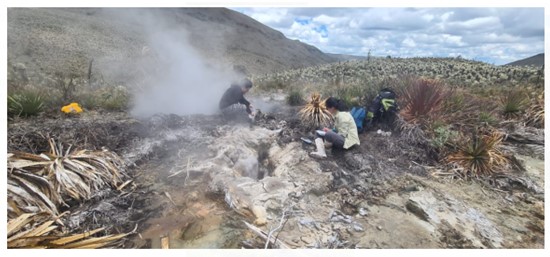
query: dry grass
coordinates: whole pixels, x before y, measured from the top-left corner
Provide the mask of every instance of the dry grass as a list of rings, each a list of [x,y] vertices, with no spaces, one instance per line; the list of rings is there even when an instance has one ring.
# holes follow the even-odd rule
[[[53,224],[59,221],[60,216],[54,217],[47,213],[25,213],[9,221],[7,227],[7,248],[13,248],[39,249],[52,248],[79,249],[91,249],[116,246],[119,240],[134,232],[112,235],[107,235],[99,237],[91,237],[104,230],[104,227],[83,233],[68,236],[60,231],[60,227]]]
[[[54,215],[59,215],[58,207],[70,199],[79,200],[89,199],[94,191],[108,185],[115,187],[122,183],[125,175],[123,171],[124,161],[114,153],[109,151],[95,151],[83,150],[71,152],[70,148],[65,150],[52,139],[50,139],[51,152],[38,155],[21,152],[8,153],[8,208],[8,217],[12,218],[23,213],[33,213],[44,211]]]
[[[531,99],[531,104],[527,109],[525,115],[525,121],[526,125],[532,126],[538,128],[544,128],[544,92],[542,92]]]
[[[315,127],[320,127],[327,126],[332,120],[332,115],[328,111],[325,105],[325,100],[321,100],[321,97],[319,93],[313,93],[310,100],[307,103],[299,112],[300,117],[302,122],[308,126]]]
[[[50,138],[51,151],[37,155],[23,152],[8,153],[8,248],[98,248],[111,246],[129,234],[108,235],[97,237],[90,237],[93,235],[104,230],[103,228],[80,234],[70,236],[66,236],[62,229],[63,224],[60,220],[59,207],[66,204],[67,200],[82,200],[89,199],[94,192],[107,185],[115,187],[122,184],[122,180],[125,175],[123,170],[124,162],[115,153],[107,151],[91,151],[85,150],[71,151],[70,147],[66,150]]]

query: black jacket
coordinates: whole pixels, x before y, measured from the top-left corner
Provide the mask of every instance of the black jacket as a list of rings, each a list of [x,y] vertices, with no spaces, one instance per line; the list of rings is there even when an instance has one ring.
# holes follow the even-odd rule
[[[241,87],[238,85],[233,84],[230,88],[226,90],[221,99],[219,103],[219,109],[223,109],[229,106],[237,103],[244,104],[247,108],[247,112],[250,112],[250,107],[249,109],[250,103],[244,97]]]

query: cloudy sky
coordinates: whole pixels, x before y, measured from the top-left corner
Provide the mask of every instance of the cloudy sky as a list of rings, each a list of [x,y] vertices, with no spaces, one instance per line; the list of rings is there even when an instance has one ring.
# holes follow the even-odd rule
[[[544,8],[357,8],[268,8],[229,8],[249,16],[264,24],[284,33],[287,38],[299,40],[315,46],[324,52],[366,56],[370,50],[372,56],[413,57],[417,56],[452,57],[460,55],[465,58],[501,65],[544,52]]]

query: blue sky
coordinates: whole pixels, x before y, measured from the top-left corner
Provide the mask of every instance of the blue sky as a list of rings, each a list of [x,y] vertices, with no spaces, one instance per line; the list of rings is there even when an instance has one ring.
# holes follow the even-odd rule
[[[251,17],[268,26],[281,32],[290,39],[296,39],[315,46],[323,52],[356,55],[367,55],[370,50],[372,56],[416,57],[455,57],[459,55],[465,58],[488,62],[498,65],[504,64],[544,52],[544,8],[401,8],[365,8],[355,7],[333,8],[272,8],[258,7],[256,8],[229,8]]]

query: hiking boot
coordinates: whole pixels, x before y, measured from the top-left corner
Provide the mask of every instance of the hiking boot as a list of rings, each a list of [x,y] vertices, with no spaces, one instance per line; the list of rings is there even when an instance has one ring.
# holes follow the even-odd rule
[[[315,141],[316,146],[317,150],[316,152],[311,152],[310,155],[311,157],[319,159],[323,159],[327,157],[325,150],[325,147],[324,142],[322,138],[316,138]]]

